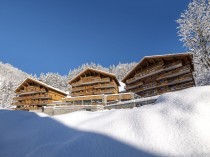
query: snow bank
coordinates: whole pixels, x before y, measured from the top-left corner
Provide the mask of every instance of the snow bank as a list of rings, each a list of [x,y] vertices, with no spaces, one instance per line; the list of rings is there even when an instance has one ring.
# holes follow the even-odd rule
[[[121,156],[125,157],[130,156],[145,156],[149,157],[162,156],[197,156],[210,156],[210,86],[204,87],[196,87],[181,91],[168,93],[159,97],[155,105],[150,105],[132,109],[109,110],[94,112],[81,111],[68,114],[50,117],[22,111],[16,111],[0,110],[0,156],[21,156],[60,156],[89,156],[93,157],[104,156]]]

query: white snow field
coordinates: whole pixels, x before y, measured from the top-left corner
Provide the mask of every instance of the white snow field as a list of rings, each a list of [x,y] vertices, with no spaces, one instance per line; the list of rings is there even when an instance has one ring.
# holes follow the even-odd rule
[[[0,157],[80,157],[84,156],[89,157],[153,157],[161,156],[194,157],[210,157],[210,85],[203,87],[195,87],[181,91],[169,93],[160,96],[155,105],[149,105],[137,108],[99,111],[95,112],[82,111],[51,117],[45,115],[21,111],[4,110],[0,110]]]

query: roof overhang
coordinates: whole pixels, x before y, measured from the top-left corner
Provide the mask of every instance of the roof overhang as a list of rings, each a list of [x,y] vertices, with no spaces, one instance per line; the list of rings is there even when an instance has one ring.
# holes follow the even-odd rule
[[[159,55],[147,56],[143,57],[132,70],[128,72],[124,78],[122,79],[122,83],[123,82],[125,83],[129,76],[141,65],[144,60],[154,58],[154,59],[157,58],[163,58],[172,57],[187,56],[192,56],[193,54],[189,52],[185,52],[185,53],[168,54]]]
[[[26,78],[15,90],[16,93],[17,91],[17,90],[21,88],[23,84],[29,81],[31,81],[41,85],[52,90],[62,94],[66,96],[69,95],[67,93],[59,89],[46,84],[47,83],[42,82],[30,77]]]
[[[80,76],[90,70],[91,71],[96,72],[94,73],[99,73],[110,77],[114,78],[114,79],[118,86],[120,86],[120,84],[117,78],[116,79],[116,75],[112,73],[106,72],[104,71],[91,68],[87,68],[81,72],[69,81],[69,84],[73,83],[73,82],[79,78],[80,78]]]

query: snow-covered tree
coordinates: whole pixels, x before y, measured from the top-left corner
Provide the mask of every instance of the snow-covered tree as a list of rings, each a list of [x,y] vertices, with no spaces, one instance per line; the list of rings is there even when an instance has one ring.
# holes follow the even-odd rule
[[[68,82],[67,84],[68,80],[68,77],[66,76],[62,76],[57,73],[50,73],[51,72],[44,74],[45,73],[41,73],[39,79],[40,80],[45,83],[54,87],[60,89],[64,91],[68,91],[69,89],[70,88]]]
[[[193,54],[194,58],[193,59],[195,67],[195,71],[196,80],[198,85],[202,84],[206,84],[207,82],[205,83],[200,80],[199,81],[200,77],[204,81],[207,76],[210,72],[210,0],[194,0],[188,4],[188,9],[184,11],[185,12],[181,14],[180,20],[179,18],[177,21],[179,25],[178,30],[179,28],[178,35],[182,38],[180,39],[184,44],[184,46],[188,48]]]
[[[122,80],[128,72],[132,69],[133,69],[133,67],[137,64],[134,62],[130,63],[123,63],[125,64],[120,63],[116,66],[114,65],[110,66],[109,71],[110,72],[115,74],[118,80]]]
[[[0,97],[0,107],[5,108],[11,106],[15,92],[14,94],[14,86],[12,82],[11,81],[7,82],[4,80],[1,85],[0,90],[0,94],[1,92]]]
[[[29,75],[7,63],[6,64],[1,62],[0,63],[0,107],[6,108],[7,107],[11,106],[13,99],[14,95],[15,95],[14,91],[21,82],[26,79]]]
[[[74,69],[69,71],[68,78],[71,79],[77,75],[82,71],[86,69],[87,68],[91,68],[105,71],[109,72],[109,69],[104,67],[99,64],[98,64],[91,62],[92,63],[87,63],[83,64],[77,68]]]
[[[81,66],[78,66],[80,67],[73,69],[75,70],[70,70],[69,73],[68,78],[71,79],[77,75],[82,71],[87,68],[91,68],[100,70],[108,72],[115,74],[118,79],[120,80],[137,64],[134,62],[132,63],[123,63],[125,64],[119,63],[117,66],[113,65],[112,65],[108,68],[104,67],[99,64],[91,63],[86,63]]]

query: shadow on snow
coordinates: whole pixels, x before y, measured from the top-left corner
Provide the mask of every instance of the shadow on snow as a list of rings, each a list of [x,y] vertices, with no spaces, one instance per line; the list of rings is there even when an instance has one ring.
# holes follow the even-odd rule
[[[141,150],[129,145],[107,136],[96,133],[81,131],[68,127],[49,117],[40,117],[34,113],[21,111],[0,110],[0,156],[5,157],[34,157],[61,157],[68,156],[81,157],[85,156],[92,157],[138,157],[155,157],[159,156],[148,152]]]

